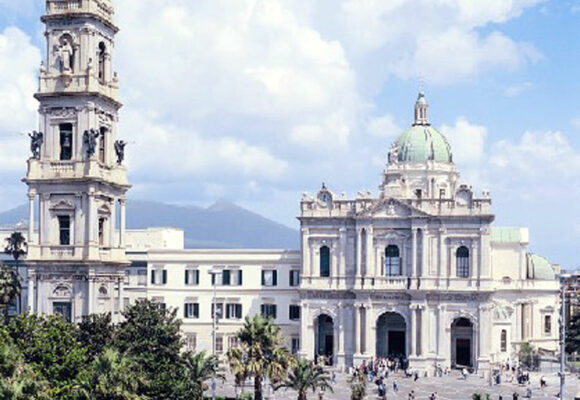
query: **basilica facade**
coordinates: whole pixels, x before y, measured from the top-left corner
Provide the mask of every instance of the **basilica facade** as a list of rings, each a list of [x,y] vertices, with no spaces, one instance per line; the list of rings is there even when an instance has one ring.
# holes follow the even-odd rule
[[[46,26],[47,56],[41,67],[38,93],[40,120],[39,132],[30,133],[32,154],[25,179],[29,197],[28,251],[22,272],[25,284],[21,309],[44,314],[58,313],[77,323],[86,314],[110,312],[115,322],[122,318],[122,309],[142,298],[176,309],[183,320],[183,332],[190,350],[212,350],[219,354],[236,345],[235,335],[245,317],[261,313],[281,326],[292,351],[312,360],[321,356],[340,369],[376,358],[394,356],[408,359],[412,367],[431,373],[437,365],[487,370],[491,363],[515,358],[523,342],[550,353],[557,349],[558,268],[542,257],[528,252],[529,234],[526,228],[495,228],[489,192],[476,196],[471,187],[460,183],[449,141],[431,125],[426,97],[420,93],[415,105],[413,124],[384,152],[389,153],[377,196],[363,191],[351,200],[323,185],[315,196],[304,195],[300,203],[300,250],[205,250],[184,248],[182,230],[125,230],[125,199],[129,186],[123,161],[125,141],[119,140],[117,126],[119,109],[118,80],[113,70],[114,37],[117,32],[111,0],[47,0],[47,11],[42,20]],[[211,336],[214,317],[218,329]]]

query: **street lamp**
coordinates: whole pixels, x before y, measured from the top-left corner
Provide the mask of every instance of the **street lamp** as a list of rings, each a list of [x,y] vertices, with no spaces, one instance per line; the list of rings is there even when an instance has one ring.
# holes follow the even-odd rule
[[[213,288],[212,309],[212,354],[215,358],[216,354],[216,342],[217,320],[217,309],[216,300],[217,282],[217,278],[220,273],[218,270],[213,269],[208,271],[211,277],[212,281]],[[216,377],[212,376],[212,381],[211,385],[212,391],[212,399],[215,400],[216,398],[216,385],[215,378]]]
[[[573,275],[569,274],[559,274],[560,284],[561,307],[560,326],[560,375],[560,394],[559,398],[562,400],[564,399],[565,382],[565,355],[566,321],[566,294],[567,280]]]

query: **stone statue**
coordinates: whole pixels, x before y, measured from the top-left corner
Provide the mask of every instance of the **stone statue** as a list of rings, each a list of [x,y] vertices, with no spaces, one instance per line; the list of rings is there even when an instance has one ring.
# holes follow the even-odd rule
[[[128,143],[122,140],[117,140],[114,145],[115,150],[117,157],[117,163],[121,165],[124,160],[125,156],[125,146]]]
[[[97,144],[97,138],[99,137],[100,133],[97,131],[93,129],[89,130],[84,132],[84,142],[86,146],[87,155],[90,159],[95,153]]]
[[[32,132],[27,135],[31,138],[31,143],[30,148],[34,159],[40,159],[40,152],[41,146],[43,143],[43,133],[35,131]]]
[[[61,72],[64,73],[73,71],[73,57],[74,51],[68,39],[63,39],[61,45],[59,48],[59,53],[61,65]]]
[[[394,164],[398,162],[398,147],[396,143],[393,143],[390,150],[389,149],[388,158],[388,163],[390,164]]]

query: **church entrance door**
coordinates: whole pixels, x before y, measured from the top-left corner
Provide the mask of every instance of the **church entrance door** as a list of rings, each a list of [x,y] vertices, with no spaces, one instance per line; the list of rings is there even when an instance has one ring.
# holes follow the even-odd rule
[[[406,323],[404,319],[400,314],[392,312],[388,312],[383,314],[378,318],[376,328],[377,335],[376,346],[376,356],[381,358],[392,357],[400,357],[404,358],[406,355]]]
[[[324,357],[327,364],[329,365],[333,365],[334,359],[334,323],[332,318],[326,314],[322,314],[315,320],[315,353],[317,360],[321,357]]]
[[[451,327],[452,355],[452,366],[459,368],[468,367],[468,368],[473,367],[474,363],[473,340],[473,324],[468,318],[458,318],[453,322]]]

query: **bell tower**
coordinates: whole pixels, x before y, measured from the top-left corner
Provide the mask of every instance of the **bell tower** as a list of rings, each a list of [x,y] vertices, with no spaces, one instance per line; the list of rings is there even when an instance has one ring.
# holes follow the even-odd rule
[[[130,187],[123,162],[125,142],[118,139],[118,112],[121,106],[118,96],[118,78],[113,69],[114,39],[118,29],[113,20],[114,10],[110,0],[46,0],[46,14],[40,20],[45,24],[46,58],[41,64],[38,91],[34,96],[39,102],[39,132],[30,133],[32,155],[28,162],[28,171],[24,181],[27,185],[30,208],[27,263],[29,267],[28,284],[28,309],[32,312],[49,314],[60,313],[70,320],[77,321],[85,314],[111,312],[114,320],[118,314],[122,297],[124,270],[127,264],[124,246],[126,193]],[[38,227],[35,227],[35,209],[39,210]]]

